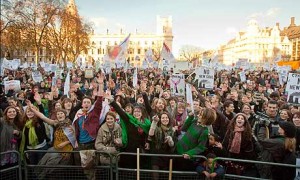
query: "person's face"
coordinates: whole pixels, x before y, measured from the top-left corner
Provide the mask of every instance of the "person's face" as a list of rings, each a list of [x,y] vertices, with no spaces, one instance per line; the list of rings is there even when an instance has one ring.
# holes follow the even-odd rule
[[[27,118],[29,118],[29,119],[34,117],[34,113],[30,110],[27,110],[26,113]]]
[[[125,112],[131,114],[132,114],[132,107],[130,106],[126,106],[125,108]]]
[[[207,166],[210,168],[212,168],[213,164],[213,158],[208,158],[207,161]]]
[[[200,105],[199,101],[193,101],[194,108],[198,108],[199,110]]]
[[[84,100],[83,98],[82,107],[84,111],[87,111],[91,108],[92,104],[91,100],[87,98],[85,98]]]
[[[236,119],[236,126],[239,127],[243,127],[245,123],[245,120],[243,116],[241,115],[239,115]]]
[[[55,108],[56,110],[62,108],[61,104],[60,103],[56,103],[55,106]]]
[[[215,138],[211,135],[209,135],[209,146],[212,146],[216,144]]]
[[[165,107],[164,103],[160,98],[157,102],[156,107],[159,111],[162,111]]]
[[[170,94],[168,92],[164,92],[162,96],[163,96],[164,99],[169,99],[170,98]]]
[[[267,105],[266,114],[271,117],[275,117],[277,114],[278,108],[276,104],[269,104]]]
[[[175,100],[170,100],[169,102],[172,107],[174,107],[176,104]]]
[[[211,102],[214,103],[218,101],[218,99],[216,95],[213,95],[211,98]]]
[[[161,117],[161,124],[165,126],[167,126],[169,123],[169,118],[166,114],[162,114]]]
[[[67,100],[64,104],[64,106],[66,110],[70,110],[72,107],[72,102],[68,101]]]
[[[142,113],[141,109],[137,108],[134,108],[133,112],[133,116],[138,119],[140,119],[142,117]]]
[[[294,122],[295,126],[300,127],[300,116],[298,116],[294,115],[293,120],[293,124]]]
[[[57,117],[57,120],[60,121],[64,121],[66,118],[65,114],[62,112],[60,111],[56,113]]]
[[[242,110],[242,112],[248,115],[251,113],[251,108],[249,106],[245,105]]]
[[[139,104],[143,104],[144,102],[144,101],[143,97],[139,97],[137,100],[138,105]]]
[[[17,111],[13,108],[9,108],[7,112],[7,115],[8,119],[14,119],[17,115]]]
[[[17,105],[17,101],[13,100],[8,100],[8,104],[11,106],[12,106],[16,107]]]
[[[179,114],[183,114],[183,113],[185,109],[182,107],[178,107],[177,110],[178,115]]]
[[[107,115],[106,120],[107,127],[108,126],[110,127],[114,125],[115,119],[113,116],[109,115]]]
[[[283,120],[287,120],[289,116],[288,115],[287,111],[283,110],[280,112],[280,118]]]
[[[226,106],[226,110],[230,113],[234,111],[234,106],[235,105],[231,104],[227,107]]]
[[[245,103],[249,103],[249,100],[247,96],[245,95],[243,96],[242,97],[242,102]]]
[[[297,107],[292,106],[290,110],[292,114],[294,114],[299,111]]]

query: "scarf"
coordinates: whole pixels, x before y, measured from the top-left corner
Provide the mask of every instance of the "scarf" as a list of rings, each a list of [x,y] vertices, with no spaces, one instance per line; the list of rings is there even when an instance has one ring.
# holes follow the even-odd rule
[[[164,131],[162,132],[167,132],[170,128],[167,126],[161,124],[161,129]]]
[[[229,150],[229,152],[238,154],[239,152],[240,154],[241,140],[242,142],[241,135],[244,130],[244,127],[238,128],[240,127],[235,127],[234,130],[234,136],[232,141],[231,146]]]
[[[135,118],[134,116],[127,113],[126,113],[129,119],[130,123],[132,123],[135,127],[140,128],[147,134],[149,133],[149,130],[151,125],[151,121],[149,119],[145,118],[144,122],[142,122]],[[120,122],[122,130],[122,142],[124,147],[126,147],[128,143],[128,134],[126,124],[120,117]]]
[[[20,145],[20,153],[22,154],[22,158],[23,158],[23,154],[25,147],[25,129],[27,128],[29,129],[28,136],[29,141],[29,145],[33,147],[37,145],[38,143],[38,138],[35,131],[35,127],[32,124],[32,120],[28,120],[26,123],[24,128],[23,128],[21,144]]]

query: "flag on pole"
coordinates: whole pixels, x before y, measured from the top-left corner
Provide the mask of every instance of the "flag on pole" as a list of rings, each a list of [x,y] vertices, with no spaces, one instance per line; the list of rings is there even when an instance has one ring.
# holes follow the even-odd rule
[[[146,51],[145,56],[145,57],[149,64],[152,64],[153,60],[153,53],[151,48],[150,48]]]
[[[137,73],[137,68],[135,68],[133,76],[133,87],[137,87],[138,80]]]
[[[69,98],[70,84],[70,71],[69,73],[68,71],[67,76],[65,80],[64,87],[64,95],[67,95],[68,99]]]
[[[163,44],[163,45],[161,53],[161,57],[166,60],[169,61],[174,61],[175,59],[169,47],[164,43]]]
[[[128,46],[129,40],[131,34],[130,34],[117,46],[115,46],[110,49],[108,53],[109,57],[113,60],[122,61],[120,60],[124,60],[127,58],[125,57]]]

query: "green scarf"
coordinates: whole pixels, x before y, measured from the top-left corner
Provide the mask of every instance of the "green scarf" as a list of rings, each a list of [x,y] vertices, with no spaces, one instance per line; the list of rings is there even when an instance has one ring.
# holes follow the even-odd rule
[[[28,120],[30,121],[27,121],[24,128],[23,128],[21,144],[20,145],[20,153],[22,154],[22,158],[23,160],[23,155],[25,147],[25,128],[28,128],[29,130],[28,136],[29,140],[29,145],[34,147],[35,146],[38,144],[38,138],[35,131],[35,127],[32,124],[32,120]]]
[[[151,123],[152,122],[148,119],[146,118],[145,117],[144,122],[142,122],[135,118],[134,116],[127,113],[127,115],[129,118],[130,123],[132,123],[135,127],[139,127],[142,128],[145,133],[148,134],[150,129]],[[124,147],[126,147],[128,143],[128,136],[126,123],[120,118],[120,122],[122,129],[122,142]]]

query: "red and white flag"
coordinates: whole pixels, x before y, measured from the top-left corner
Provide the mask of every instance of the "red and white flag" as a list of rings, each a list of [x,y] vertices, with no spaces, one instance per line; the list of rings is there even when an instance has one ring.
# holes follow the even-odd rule
[[[165,60],[170,61],[174,61],[175,59],[169,47],[164,43],[163,44],[163,45],[161,53],[161,57]]]
[[[130,34],[117,46],[115,46],[110,49],[108,53],[110,58],[110,59],[118,61],[124,60],[126,59],[125,55],[126,57],[126,52],[128,47],[129,39],[131,34]]]

